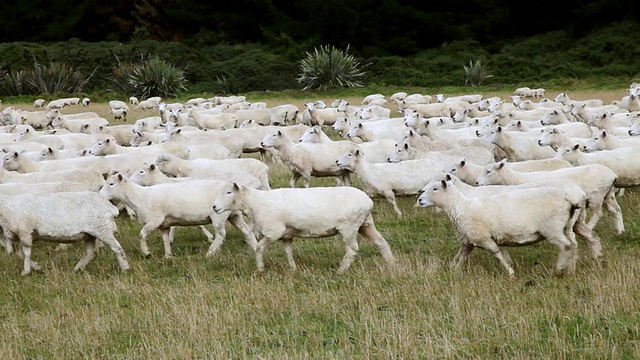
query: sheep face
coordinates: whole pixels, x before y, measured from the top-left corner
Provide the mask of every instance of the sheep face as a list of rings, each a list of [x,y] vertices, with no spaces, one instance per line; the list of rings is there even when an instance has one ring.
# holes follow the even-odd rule
[[[19,159],[20,156],[18,152],[14,152],[6,155],[5,156],[3,160],[2,165],[5,170],[12,171],[16,171],[20,168]]]
[[[284,141],[282,132],[279,130],[267,134],[261,141],[261,146],[264,148],[274,147],[278,147],[279,145],[283,144]]]
[[[136,171],[130,176],[129,180],[139,185],[144,186],[149,186],[155,184],[154,179],[155,175],[158,175],[158,170],[154,163],[146,167],[145,167]]]
[[[440,204],[444,203],[447,190],[448,187],[453,185],[448,185],[448,182],[444,180],[436,180],[432,181],[425,186],[422,191],[417,201],[417,205],[421,207],[425,207],[436,206]]]
[[[503,160],[497,163],[487,165],[480,175],[478,177],[476,181],[476,186],[497,185],[504,184],[503,177],[501,173],[507,160]]]
[[[351,151],[347,152],[339,157],[336,161],[336,164],[339,168],[344,169],[351,171],[354,171],[357,166],[363,155],[362,151],[358,149],[359,150]]]
[[[409,144],[407,143],[401,144],[403,145],[396,144],[394,153],[389,157],[387,158],[387,162],[394,163],[400,162],[403,161],[408,160],[410,159],[409,150]]]
[[[125,191],[124,186],[128,180],[123,174],[119,173],[115,173],[109,177],[99,191],[99,194],[109,201],[116,200],[122,200],[125,196]]]
[[[228,183],[222,190],[216,198],[213,203],[213,210],[218,214],[228,211],[242,210],[241,202],[239,194],[242,192],[241,187],[235,183]]]

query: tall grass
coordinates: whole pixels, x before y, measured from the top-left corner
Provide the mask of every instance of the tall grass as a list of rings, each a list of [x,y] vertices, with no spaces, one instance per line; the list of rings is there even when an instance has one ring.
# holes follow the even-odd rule
[[[0,320],[0,353],[5,358],[201,358],[327,359],[362,358],[372,359],[537,358],[623,359],[640,357],[640,223],[635,213],[640,203],[640,190],[630,189],[618,199],[625,217],[626,233],[616,236],[611,217],[607,212],[595,229],[604,244],[604,260],[599,264],[590,259],[585,243],[579,240],[580,256],[575,276],[559,277],[552,275],[558,249],[547,243],[510,249],[517,276],[511,281],[498,261],[489,253],[476,249],[463,273],[452,272],[448,266],[459,246],[447,216],[432,209],[414,208],[415,196],[398,199],[405,216],[398,219],[388,202],[376,198],[373,218],[398,259],[398,266],[388,267],[373,245],[362,241],[355,263],[344,275],[335,274],[345,248],[337,237],[321,239],[295,239],[294,252],[299,271],[290,272],[282,247],[275,243],[265,251],[265,273],[256,273],[254,257],[238,231],[229,226],[227,238],[217,257],[210,259],[203,256],[209,247],[198,228],[179,228],[176,233],[173,259],[164,259],[160,235],[154,232],[149,238],[152,257],[141,257],[137,240],[141,225],[124,215],[118,217],[119,238],[130,260],[131,271],[120,273],[114,254],[103,248],[84,273],[70,272],[83,253],[81,244],[66,252],[55,252],[55,244],[35,243],[33,257],[44,269],[27,277],[20,277],[21,259],[0,254]],[[270,163],[270,177],[273,188],[288,186],[289,170],[279,163]],[[623,89],[616,93],[587,92],[575,99],[601,98],[611,99],[625,93]],[[334,186],[334,180],[313,178],[310,186]],[[92,104],[89,110],[106,116],[106,104]]]
[[[348,49],[342,50],[336,48],[330,45],[325,45],[314,49],[313,52],[307,52],[305,57],[299,63],[299,75],[297,80],[304,85],[303,90],[324,90],[335,87],[341,88],[348,87],[363,87],[362,78],[366,73],[362,70],[363,65],[352,55],[348,53]]]

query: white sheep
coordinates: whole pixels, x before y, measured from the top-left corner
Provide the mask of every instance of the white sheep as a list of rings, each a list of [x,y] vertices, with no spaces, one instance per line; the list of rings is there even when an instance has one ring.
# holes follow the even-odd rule
[[[320,187],[301,189],[279,189],[262,191],[231,183],[228,183],[214,202],[214,210],[219,213],[227,211],[242,211],[248,217],[260,239],[255,253],[258,271],[264,271],[263,253],[270,243],[280,239],[283,243],[288,262],[292,270],[297,269],[293,256],[293,237],[324,237],[340,235],[344,243],[346,252],[337,271],[341,273],[348,269],[353,261],[359,248],[357,240],[358,233],[376,245],[388,264],[393,264],[395,260],[387,242],[377,230],[372,216],[373,202],[366,194],[357,188],[347,187]]]
[[[91,101],[90,98],[86,97],[84,97],[81,101],[82,106],[88,107],[89,106]]]
[[[186,160],[189,156],[189,149],[184,143],[170,142],[166,143],[152,144],[147,146],[131,147],[123,146],[119,145],[113,137],[107,137],[107,138],[97,141],[89,149],[90,154],[96,156],[103,156],[117,154],[129,154],[144,157],[157,156],[168,153],[179,157]]]
[[[229,158],[240,158],[243,152],[253,152],[247,150],[248,146],[247,139],[243,138],[240,133],[231,132],[234,130],[241,130],[239,129],[231,129],[223,131],[214,131],[216,130],[204,131],[200,130],[196,131],[183,131],[183,127],[180,127],[164,133],[162,142],[168,142],[172,141],[181,142],[186,142],[189,144],[215,144],[223,146],[229,150],[230,154]],[[260,151],[256,149],[255,151]]]
[[[620,235],[624,230],[623,214],[615,196],[614,186],[617,179],[616,173],[604,165],[596,164],[571,167],[548,171],[538,171],[526,172],[516,171],[505,166],[506,159],[497,163],[487,165],[476,181],[476,185],[510,185],[521,184],[525,182],[555,179],[575,183],[582,187],[587,195],[588,204],[587,209],[592,213],[587,225],[593,230],[603,214],[603,204],[612,213],[616,230]]]
[[[402,137],[405,132],[408,128],[406,127],[402,118],[388,120],[396,120],[395,123],[383,120],[357,123],[350,127],[347,133],[348,139],[358,138],[365,142],[386,139],[396,140]]]
[[[21,251],[24,256],[24,264],[22,275],[28,275],[32,269],[39,269],[39,265],[31,260],[31,251],[34,241],[50,241],[63,243],[85,241],[86,251],[84,257],[75,265],[74,270],[81,270],[95,257],[96,240],[103,242],[114,251],[121,269],[128,270],[129,266],[125,253],[114,235],[117,228],[114,218],[118,215],[119,210],[95,192],[61,192],[46,195],[40,194],[28,194],[13,196],[0,196],[0,224],[8,241],[21,243]]]
[[[170,177],[165,174],[154,164],[146,165],[136,171],[130,176],[130,180],[142,186],[149,186],[162,183],[183,182],[196,179],[206,179],[233,182],[243,185],[255,188],[259,188],[261,184],[257,178],[249,173],[243,171],[239,172],[230,172],[209,174],[205,177],[196,178],[192,177]]]
[[[92,127],[88,132],[96,137],[100,137],[109,136],[114,138],[117,144],[124,146],[131,145],[134,135],[134,125],[128,124],[122,124],[118,125],[113,125]],[[161,142],[159,138],[157,142]],[[85,131],[82,132],[86,133]]]
[[[153,110],[157,109],[160,104],[159,102],[156,102],[152,100],[147,99],[145,100],[139,101],[139,102],[134,108],[134,110],[138,111]]]
[[[173,226],[197,226],[212,224],[215,230],[215,237],[208,250],[206,256],[210,257],[216,254],[226,236],[225,224],[229,221],[242,232],[248,245],[255,251],[257,244],[255,237],[239,211],[232,211],[217,213],[213,211],[214,200],[228,182],[215,180],[193,180],[181,183],[166,183],[149,186],[143,186],[136,184],[124,175],[120,173],[115,173],[109,177],[98,193],[107,199],[121,201],[134,211],[138,220],[143,226],[140,232],[140,248],[143,255],[149,256],[150,252],[147,243],[146,238],[149,233],[158,229],[162,236],[164,247],[165,258],[172,257],[171,244],[173,240],[170,233]]]
[[[609,134],[606,130],[602,130],[595,133],[587,140],[583,148],[585,152],[589,152],[605,150],[612,150],[620,147],[633,146],[640,146],[640,137],[620,137],[613,134]]]
[[[269,167],[259,160],[252,158],[224,159],[220,160],[210,159],[195,159],[187,160],[181,159],[174,155],[169,154],[165,154],[157,157],[155,164],[161,171],[170,176],[179,177],[205,177],[211,174],[216,174],[230,172],[247,172],[260,180],[260,189],[270,189],[268,174]]]
[[[290,181],[290,187],[295,187],[297,181],[301,176],[303,179],[303,187],[308,188],[311,177],[335,177],[337,186],[351,184],[348,171],[340,168],[336,165],[336,161],[339,156],[350,149],[357,148],[357,144],[348,142],[304,143],[295,143],[283,134],[282,130],[277,130],[271,132],[264,137],[261,142],[261,146],[265,148],[273,148],[277,150],[280,157],[290,170],[292,174]]]
[[[372,164],[366,161],[361,150],[357,149],[345,153],[339,157],[336,163],[339,167],[355,173],[364,191],[371,197],[380,196],[384,197],[392,206],[398,217],[402,217],[402,212],[399,208],[396,201],[396,196],[418,194],[427,182],[434,176],[443,172],[444,164],[432,159],[409,160],[397,163],[380,163]]]
[[[230,113],[208,114],[197,109],[192,109],[188,115],[194,120],[194,122],[197,126],[202,129],[209,129],[222,130],[231,129],[237,127],[238,122],[239,118],[235,113]]]
[[[82,119],[71,119],[63,115],[55,117],[51,122],[51,126],[54,128],[64,128],[74,133],[82,133],[83,131],[90,130],[96,127],[101,126],[108,126],[110,122],[106,119],[101,117]]]
[[[471,251],[476,247],[482,248],[492,253],[501,263],[511,278],[516,274],[507,258],[502,251],[501,246],[518,246],[527,245],[546,240],[559,248],[560,252],[556,265],[556,271],[570,274],[574,272],[577,258],[577,244],[567,237],[567,231],[574,231],[568,224],[576,210],[563,191],[550,187],[515,190],[510,191],[507,196],[499,195],[471,197],[463,194],[456,186],[444,180],[430,182],[425,187],[417,202],[419,206],[426,207],[435,205],[445,210],[454,226],[458,238],[462,243],[459,251],[454,260],[454,268],[459,269],[465,264]]]
[[[33,106],[35,108],[43,108],[45,105],[45,100],[41,98],[39,98],[34,101]]]
[[[363,104],[361,105],[368,105],[370,104],[372,100],[380,99],[384,99],[386,97],[382,94],[376,93],[378,94],[371,94],[364,97],[361,103]]]
[[[52,109],[61,109],[68,105],[68,103],[63,99],[55,99],[57,100],[52,100],[44,107],[49,110]]]
[[[150,116],[152,117],[147,117],[139,119],[134,122],[134,131],[153,131],[156,129],[160,128],[163,123],[163,119],[159,116]]]
[[[487,132],[482,138],[487,141],[493,143],[505,152],[509,161],[519,161],[537,159],[551,158],[555,156],[555,151],[550,147],[543,147],[538,144],[538,140],[532,137],[524,136],[518,136],[513,133],[502,129],[502,127],[498,127],[497,129]]]
[[[133,106],[138,105],[139,103],[139,101],[137,97],[133,96],[132,96],[130,97],[129,98],[129,104]]]
[[[120,108],[122,109],[111,109],[109,112],[113,115],[114,121],[119,121],[117,120],[126,121],[126,117],[128,112],[128,110],[124,109]]]
[[[363,151],[366,160],[372,163],[385,163],[390,155],[395,151],[395,141],[391,139],[380,139],[367,142],[357,143],[358,147]],[[302,143],[326,143],[335,142],[320,128],[322,127],[316,125],[310,128],[300,137],[299,142]],[[349,140],[337,140],[340,141],[345,141],[351,143]]]
[[[407,143],[405,143],[401,146],[396,146],[394,152],[387,158],[387,162],[393,163],[410,160],[423,159],[427,158],[438,159],[444,161],[451,159],[463,158],[475,164],[484,165],[494,162],[495,158],[493,152],[484,147],[476,146],[458,147],[449,150],[435,151],[421,151],[411,146]]]
[[[571,163],[565,160],[553,158],[546,159],[540,159],[512,162],[505,161],[503,166],[507,167],[513,170],[523,172],[556,170],[557,169],[572,167]],[[485,165],[481,165],[466,161],[466,158],[456,162],[449,168],[445,170],[470,185],[475,185],[478,178],[485,169]]]

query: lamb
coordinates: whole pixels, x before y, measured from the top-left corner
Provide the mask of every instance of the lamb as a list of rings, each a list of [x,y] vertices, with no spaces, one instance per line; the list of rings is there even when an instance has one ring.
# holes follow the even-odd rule
[[[84,241],[86,245],[86,251],[84,256],[74,267],[75,271],[83,269],[95,257],[96,239],[109,246],[116,255],[120,267],[124,272],[130,268],[124,251],[114,235],[116,228],[115,218],[119,212],[116,207],[111,204],[95,192],[61,192],[46,195],[40,194],[26,194],[14,196],[0,195],[0,224],[8,241],[21,243],[21,251],[24,256],[24,264],[22,275],[28,275],[32,269],[39,269],[39,265],[31,260],[31,250],[34,242],[39,240],[66,243],[71,242]]]
[[[550,126],[542,129],[538,141],[538,145],[542,147],[548,146],[555,150],[562,146],[566,146],[571,144],[580,143],[583,147],[586,143],[588,139],[572,137],[566,134],[565,132],[554,126]]]
[[[366,193],[371,197],[378,196],[382,196],[392,205],[394,210],[399,218],[403,216],[402,212],[399,208],[396,201],[396,196],[417,194],[432,177],[442,172],[444,165],[441,163],[432,159],[409,160],[397,163],[387,163],[373,164],[369,163],[365,160],[361,150],[357,149],[345,153],[339,157],[336,163],[340,168],[348,170],[355,173]]]
[[[572,167],[573,165],[566,160],[554,158],[550,158],[546,159],[530,160],[515,162],[509,162],[504,159],[504,166],[516,171],[524,172],[539,171],[546,171]],[[455,162],[447,171],[455,176],[467,184],[471,185],[475,185],[478,178],[485,169],[485,165],[475,164],[464,159]]]
[[[161,233],[164,245],[165,258],[172,258],[171,244],[173,240],[170,234],[172,226],[196,226],[212,224],[215,230],[216,235],[207,252],[206,257],[214,256],[222,244],[226,236],[225,223],[229,221],[242,232],[248,245],[255,251],[257,244],[255,237],[244,220],[241,213],[237,211],[230,211],[217,213],[213,211],[213,201],[223,189],[227,182],[215,180],[193,180],[186,183],[166,183],[146,187],[134,183],[122,173],[115,173],[109,177],[98,193],[106,199],[121,201],[135,212],[138,220],[143,226],[140,232],[140,248],[143,255],[148,257],[150,253],[146,239],[147,235],[158,228]]]
[[[162,172],[170,176],[179,177],[205,177],[211,174],[216,174],[230,172],[247,172],[260,180],[260,189],[270,189],[268,174],[269,169],[268,166],[259,160],[252,158],[226,159],[221,160],[207,159],[201,159],[183,160],[174,155],[169,154],[165,154],[157,157],[155,164]]]
[[[116,100],[112,100],[108,102],[109,109],[111,110],[124,109],[127,111],[129,111],[129,107],[127,105],[124,101]]]
[[[574,273],[577,256],[577,244],[567,237],[567,231],[574,231],[568,225],[576,210],[574,206],[566,197],[563,191],[550,187],[515,190],[510,191],[508,196],[499,195],[472,197],[464,195],[456,186],[444,180],[427,183],[416,204],[422,207],[435,205],[444,209],[455,227],[457,236],[462,242],[460,249],[454,260],[454,269],[461,269],[474,247],[480,247],[494,254],[504,267],[511,278],[515,272],[500,247],[528,245],[545,239],[558,247],[560,251],[556,265],[556,272]]]
[[[118,120],[125,121],[126,121],[126,117],[128,112],[128,110],[124,109],[111,109],[109,112],[113,115],[114,121],[120,121]]]
[[[623,215],[615,196],[614,187],[617,177],[616,173],[604,165],[596,164],[571,167],[548,171],[521,172],[513,170],[505,166],[506,160],[493,164],[487,165],[476,181],[476,185],[513,185],[527,182],[553,179],[573,182],[581,186],[587,195],[587,209],[592,213],[587,225],[593,230],[603,214],[603,204],[612,213],[618,234],[624,232]]]
[[[295,143],[285,136],[280,129],[266,135],[261,142],[262,147],[267,148],[273,148],[277,150],[280,156],[291,172],[290,186],[294,188],[297,180],[301,177],[303,178],[303,187],[308,188],[311,177],[335,177],[338,186],[351,184],[348,171],[340,168],[336,164],[337,157],[350,149],[357,148],[357,144],[348,142],[308,143]]]
[[[133,96],[132,95],[129,99],[129,104],[133,106],[138,105],[139,103],[139,101],[137,97]]]
[[[346,252],[337,272],[343,273],[349,268],[358,251],[357,233],[359,233],[377,246],[383,257],[389,265],[394,264],[395,260],[387,242],[377,230],[372,216],[373,202],[366,194],[357,188],[347,187],[320,187],[304,189],[281,189],[262,191],[232,183],[228,183],[214,202],[214,210],[218,213],[229,211],[241,211],[248,217],[260,239],[255,252],[258,272],[264,271],[263,253],[269,243],[279,240],[283,242],[289,265],[293,271],[297,268],[293,256],[293,237],[326,237],[340,234],[345,245]],[[334,199],[344,199],[338,203]]]
[[[406,92],[396,92],[390,96],[389,101],[397,104],[397,103],[402,101],[405,100],[408,95]]]
[[[87,107],[89,106],[91,101],[90,98],[86,97],[84,97],[81,101],[82,106]]]
[[[384,119],[390,118],[390,109],[382,106],[372,105],[367,107],[360,110],[357,117],[361,120]]]

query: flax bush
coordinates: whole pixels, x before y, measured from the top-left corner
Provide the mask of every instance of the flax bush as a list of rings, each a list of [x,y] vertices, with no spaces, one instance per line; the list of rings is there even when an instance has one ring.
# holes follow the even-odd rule
[[[363,86],[361,80],[365,73],[361,68],[367,66],[361,64],[354,56],[348,53],[348,47],[344,50],[340,50],[332,46],[326,45],[315,48],[313,52],[307,52],[305,57],[299,63],[299,76],[297,80],[304,85],[303,90],[323,90],[336,87],[359,87]]]

